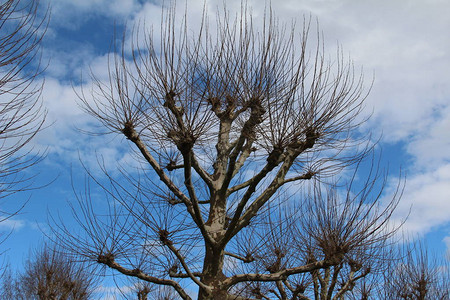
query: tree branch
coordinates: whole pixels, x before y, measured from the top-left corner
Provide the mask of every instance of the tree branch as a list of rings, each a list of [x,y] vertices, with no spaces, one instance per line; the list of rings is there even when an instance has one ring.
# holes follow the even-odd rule
[[[301,175],[290,178],[284,180],[283,184],[295,181],[304,180],[308,180],[312,178],[316,173],[311,171],[309,171]]]
[[[271,183],[253,202],[246,210],[242,216],[240,216],[250,196],[255,191],[256,184],[252,184],[248,189],[241,202],[236,210],[235,217],[237,217],[235,221],[234,226],[229,228],[230,234],[230,238],[237,232],[247,225],[253,217],[257,214],[259,210],[270,198],[284,183],[284,177],[293,163],[294,155],[290,154],[280,155],[280,159],[282,159],[283,163]],[[239,212],[239,216],[237,215]]]
[[[171,270],[169,270],[169,276],[175,278],[190,278],[191,276],[189,274],[178,272]],[[201,277],[202,273],[198,272],[192,272],[192,275],[196,277]]]
[[[290,283],[286,280],[283,280],[284,285],[292,292],[292,298],[290,299],[297,300],[310,300],[310,298],[309,298],[304,295],[303,294],[306,288],[305,286],[297,286],[296,288],[292,287]]]
[[[193,155],[192,151],[187,152],[189,153],[183,154],[184,162],[184,179],[185,177],[184,184],[188,191],[191,201],[192,206],[195,216],[196,220],[198,220],[198,223],[196,222],[205,238],[206,242],[211,244],[212,240],[206,230],[204,224],[205,224],[199,208],[199,202],[196,195],[195,189],[193,185],[192,180],[191,167],[192,163],[191,163]]]
[[[365,268],[361,275],[354,277],[354,276],[356,272],[353,270],[350,272],[349,277],[349,278],[339,291],[336,294],[333,298],[333,300],[337,300],[346,292],[352,290],[355,282],[360,279],[365,277],[366,276],[370,273],[370,268]]]
[[[276,153],[275,149],[269,155],[267,159],[269,166],[271,160],[275,160],[272,169],[281,162],[283,162],[271,183],[253,202],[246,210],[244,214],[238,219],[240,220],[235,222],[238,223],[234,228],[230,226],[229,231],[233,230],[234,232],[230,234],[229,238],[248,224],[253,217],[257,214],[259,210],[282,185],[290,181],[289,178],[286,182],[285,177],[297,157],[307,149],[313,147],[316,141],[317,137],[311,137],[307,135],[306,141],[293,143],[287,147],[287,148],[282,154]],[[233,219],[237,216],[237,213],[242,213],[242,210],[238,212],[238,209],[243,209],[254,190],[256,186],[254,183],[247,191],[240,203]],[[309,173],[299,176],[297,180],[299,180],[304,177],[304,179],[310,179],[310,174]],[[262,178],[255,183],[257,184],[262,179]]]
[[[257,282],[260,281],[278,281],[286,279],[290,275],[310,272],[319,269],[329,266],[333,264],[333,260],[320,260],[322,261],[313,262],[302,266],[291,268],[287,268],[283,270],[274,273],[268,274],[257,274],[253,273],[245,274],[241,274],[232,276],[223,281],[222,287],[228,288],[240,282],[253,281]]]
[[[203,169],[198,162],[193,152],[192,151],[191,158],[191,162],[192,166],[196,172],[203,180],[210,189],[214,188],[213,187],[213,183],[210,174]]]
[[[228,165],[225,178],[223,184],[221,188],[225,193],[232,179],[238,172],[245,162],[251,151],[252,145],[256,138],[255,128],[263,122],[263,116],[266,111],[263,107],[260,99],[256,98],[248,100],[245,106],[250,108],[250,115],[244,124],[241,130],[240,136],[234,144],[234,148],[228,158]],[[237,162],[238,157],[239,155],[239,159]]]
[[[250,254],[246,255],[248,256],[243,257],[236,254],[235,254],[225,251],[224,254],[231,257],[238,259],[244,262],[245,263],[250,263],[254,261],[256,259]]]
[[[338,281],[338,276],[343,266],[343,264],[339,264],[341,265],[334,266],[333,270],[333,274],[331,280],[328,291],[328,295],[327,296],[329,300],[332,296],[332,294]]]
[[[189,269],[189,268],[186,263],[183,256],[180,253],[171,243],[166,244],[166,245],[177,258],[186,272],[190,279],[196,283],[199,287],[206,291],[211,291],[211,288],[198,280],[198,279]]]
[[[119,272],[125,275],[135,277],[145,281],[153,283],[162,285],[171,286],[176,290],[182,299],[187,300],[192,300],[191,298],[176,281],[154,277],[144,273],[138,269],[128,269],[124,267],[117,263],[111,255],[99,255],[96,261],[118,271]]]
[[[283,281],[276,281],[276,285],[280,293],[281,299],[282,300],[287,300],[287,294],[282,282]]]
[[[266,164],[261,171],[247,182],[248,188],[241,200],[237,206],[233,217],[230,222],[226,233],[224,237],[223,242],[225,243],[231,239],[234,234],[240,230],[244,226],[237,226],[238,222],[242,223],[240,219],[242,213],[248,201],[255,191],[256,187],[267,174],[275,168],[278,164],[287,159],[286,153],[281,149],[274,149],[268,156]],[[268,188],[262,193],[266,195],[268,190]]]
[[[187,210],[199,228],[202,234],[208,242],[212,240],[209,235],[205,229],[203,221],[199,216],[192,202],[173,182],[166,174],[163,169],[153,157],[145,145],[140,138],[138,134],[132,124],[128,124],[123,130],[124,135],[137,146],[143,156],[155,171],[158,175],[160,179],[174,194],[181,201],[185,204]]]

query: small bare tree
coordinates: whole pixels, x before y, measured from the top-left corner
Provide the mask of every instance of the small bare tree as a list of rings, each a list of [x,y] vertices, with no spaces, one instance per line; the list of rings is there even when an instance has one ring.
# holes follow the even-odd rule
[[[9,265],[7,265],[3,270],[2,275],[0,278],[0,295],[2,299],[15,299],[22,300],[21,296],[20,290],[20,286],[18,281],[13,275],[11,269]]]
[[[16,278],[10,275],[3,278],[2,293],[2,299],[45,300],[84,300],[91,299],[96,285],[96,278],[93,274],[91,268],[84,264],[80,264],[71,260],[55,248],[50,248],[46,246],[35,252],[30,259],[26,262],[24,271],[19,273]]]
[[[131,54],[123,47],[110,57],[109,82],[102,82],[93,75],[94,86],[91,92],[81,90],[80,97],[86,111],[98,119],[108,133],[122,134],[142,165],[142,170],[121,166],[120,178],[104,169],[107,181],[88,174],[104,191],[108,209],[107,214],[96,212],[88,189],[77,195],[80,207],[73,210],[85,234],[79,234],[59,223],[54,224],[60,244],[72,251],[120,273],[149,283],[173,288],[181,299],[191,299],[189,283],[198,287],[198,299],[305,299],[303,287],[310,286],[329,294],[329,286],[344,282],[334,295],[344,294],[358,278],[366,276],[369,267],[364,260],[375,255],[375,247],[390,235],[385,230],[397,197],[383,211],[378,205],[379,194],[368,200],[377,183],[368,184],[359,197],[352,197],[349,191],[342,204],[332,188],[324,198],[321,192],[329,178],[362,159],[369,151],[369,138],[358,133],[365,96],[362,75],[355,72],[352,62],[345,60],[339,49],[334,60],[327,62],[319,33],[315,36],[317,43],[309,47],[310,21],[304,20],[302,31],[280,24],[269,9],[258,28],[243,3],[241,12],[234,20],[226,10],[217,16],[216,30],[211,29],[205,8],[199,31],[191,35],[186,16],[178,23],[173,6],[163,12],[160,38],[154,38],[151,32],[136,31]],[[308,197],[299,190],[308,186],[309,179],[316,183]],[[304,202],[307,210],[295,210]],[[290,246],[297,240],[297,248]],[[268,284],[274,288],[260,288]]]
[[[45,33],[47,16],[39,17],[37,12],[39,4],[37,0],[28,1],[14,0],[7,0],[0,3],[0,199],[17,192],[30,188],[31,176],[26,176],[22,171],[38,162],[41,157],[23,149],[41,129],[45,119],[45,113],[41,106],[40,96],[42,89],[43,81],[38,82],[38,78],[42,71],[39,45]],[[15,214],[1,211],[0,221]]]
[[[393,264],[389,264],[384,275],[384,284],[379,296],[389,299],[402,299],[407,300],[411,299],[424,300],[433,299],[442,300],[450,298],[450,264],[448,259],[439,259],[434,255],[430,255],[423,242],[405,243],[397,252],[397,262]]]

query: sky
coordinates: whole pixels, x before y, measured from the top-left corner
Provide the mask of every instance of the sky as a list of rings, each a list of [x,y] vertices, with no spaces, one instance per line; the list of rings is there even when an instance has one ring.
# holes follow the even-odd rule
[[[289,23],[294,19],[300,27],[304,16],[317,18],[328,52],[334,54],[337,46],[341,47],[345,55],[349,55],[357,67],[363,67],[367,87],[373,84],[366,102],[366,113],[372,113],[372,117],[362,125],[364,129],[381,138],[377,147],[382,150],[382,164],[389,168],[387,195],[393,190],[400,176],[406,175],[406,184],[403,196],[394,218],[400,221],[409,214],[403,228],[410,234],[423,238],[433,248],[442,253],[450,252],[450,41],[448,33],[450,26],[450,2],[442,0],[272,0],[273,11],[280,20]],[[5,256],[12,264],[19,266],[26,258],[30,250],[41,243],[47,228],[48,212],[65,218],[71,216],[67,203],[74,199],[71,180],[83,182],[80,160],[95,171],[98,156],[102,156],[107,166],[113,167],[116,162],[131,164],[133,160],[123,147],[123,138],[111,135],[95,136],[83,134],[79,129],[94,128],[94,122],[78,105],[76,92],[82,83],[89,84],[90,69],[100,78],[107,79],[107,56],[116,31],[121,33],[139,22],[158,27],[162,1],[126,0],[42,0],[41,7],[51,6],[51,18],[43,44],[43,60],[48,62],[42,99],[47,110],[47,128],[30,143],[37,150],[45,150],[48,154],[42,163],[27,172],[39,172],[36,184],[46,185],[40,189],[14,196],[16,200],[6,203],[12,207],[23,200],[30,199],[20,214],[0,224],[0,230],[13,233],[2,247],[7,249]],[[177,10],[182,14],[187,6],[188,16],[194,26],[203,6],[203,0],[178,1]],[[255,19],[261,18],[266,1],[248,1]],[[221,0],[205,1],[212,17],[222,4]],[[239,11],[240,1],[226,1],[229,11]]]

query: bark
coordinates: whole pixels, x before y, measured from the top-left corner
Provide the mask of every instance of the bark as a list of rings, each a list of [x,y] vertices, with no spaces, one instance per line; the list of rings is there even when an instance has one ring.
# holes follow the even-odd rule
[[[225,276],[223,273],[223,265],[225,253],[224,249],[219,249],[208,246],[206,246],[205,251],[205,256],[203,265],[203,269],[201,281],[207,286],[212,287],[210,291],[200,288],[198,300],[226,300],[230,298],[226,289],[224,290],[222,286],[223,281],[227,278]]]

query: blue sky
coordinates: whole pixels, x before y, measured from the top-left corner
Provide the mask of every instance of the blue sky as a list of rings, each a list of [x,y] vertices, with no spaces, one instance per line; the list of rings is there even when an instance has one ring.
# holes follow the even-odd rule
[[[289,22],[296,18],[301,22],[303,15],[317,17],[324,35],[327,50],[332,56],[338,44],[354,61],[356,66],[363,66],[367,85],[375,75],[372,90],[366,102],[367,113],[373,112],[371,119],[363,125],[363,129],[374,132],[374,136],[382,136],[380,146],[383,150],[383,164],[389,165],[391,189],[398,180],[400,166],[407,176],[406,189],[394,218],[401,219],[409,213],[404,228],[408,233],[425,237],[432,247],[443,253],[450,248],[450,41],[448,34],[450,3],[444,0],[375,0],[371,1],[347,0],[278,0],[271,3],[279,20]],[[88,136],[75,129],[93,129],[93,120],[78,108],[75,91],[81,82],[89,83],[88,73],[90,69],[101,78],[107,78],[106,65],[114,30],[121,33],[125,27],[130,28],[138,21],[159,27],[160,1],[114,0],[42,0],[43,8],[48,2],[52,8],[52,15],[43,46],[43,59],[49,61],[42,98],[48,111],[48,127],[32,143],[36,150],[46,149],[48,155],[43,162],[27,172],[40,172],[37,184],[53,183],[39,190],[16,195],[14,200],[4,204],[13,207],[20,201],[31,199],[20,215],[0,224],[0,230],[7,231],[13,229],[13,234],[1,247],[9,249],[5,256],[18,267],[28,255],[29,249],[38,245],[47,229],[47,212],[67,218],[71,215],[66,202],[74,199],[70,177],[81,183],[84,175],[80,165],[80,159],[95,171],[97,156],[102,156],[107,166],[113,167],[116,162],[131,164],[133,160],[123,147],[124,138],[116,136]],[[203,0],[187,1],[188,16],[194,24],[203,7]],[[264,9],[264,1],[247,1],[253,8],[253,17],[258,20]],[[221,0],[206,1],[213,17]],[[228,10],[239,11],[240,1],[227,1]],[[185,1],[179,1],[178,11],[183,12]]]

